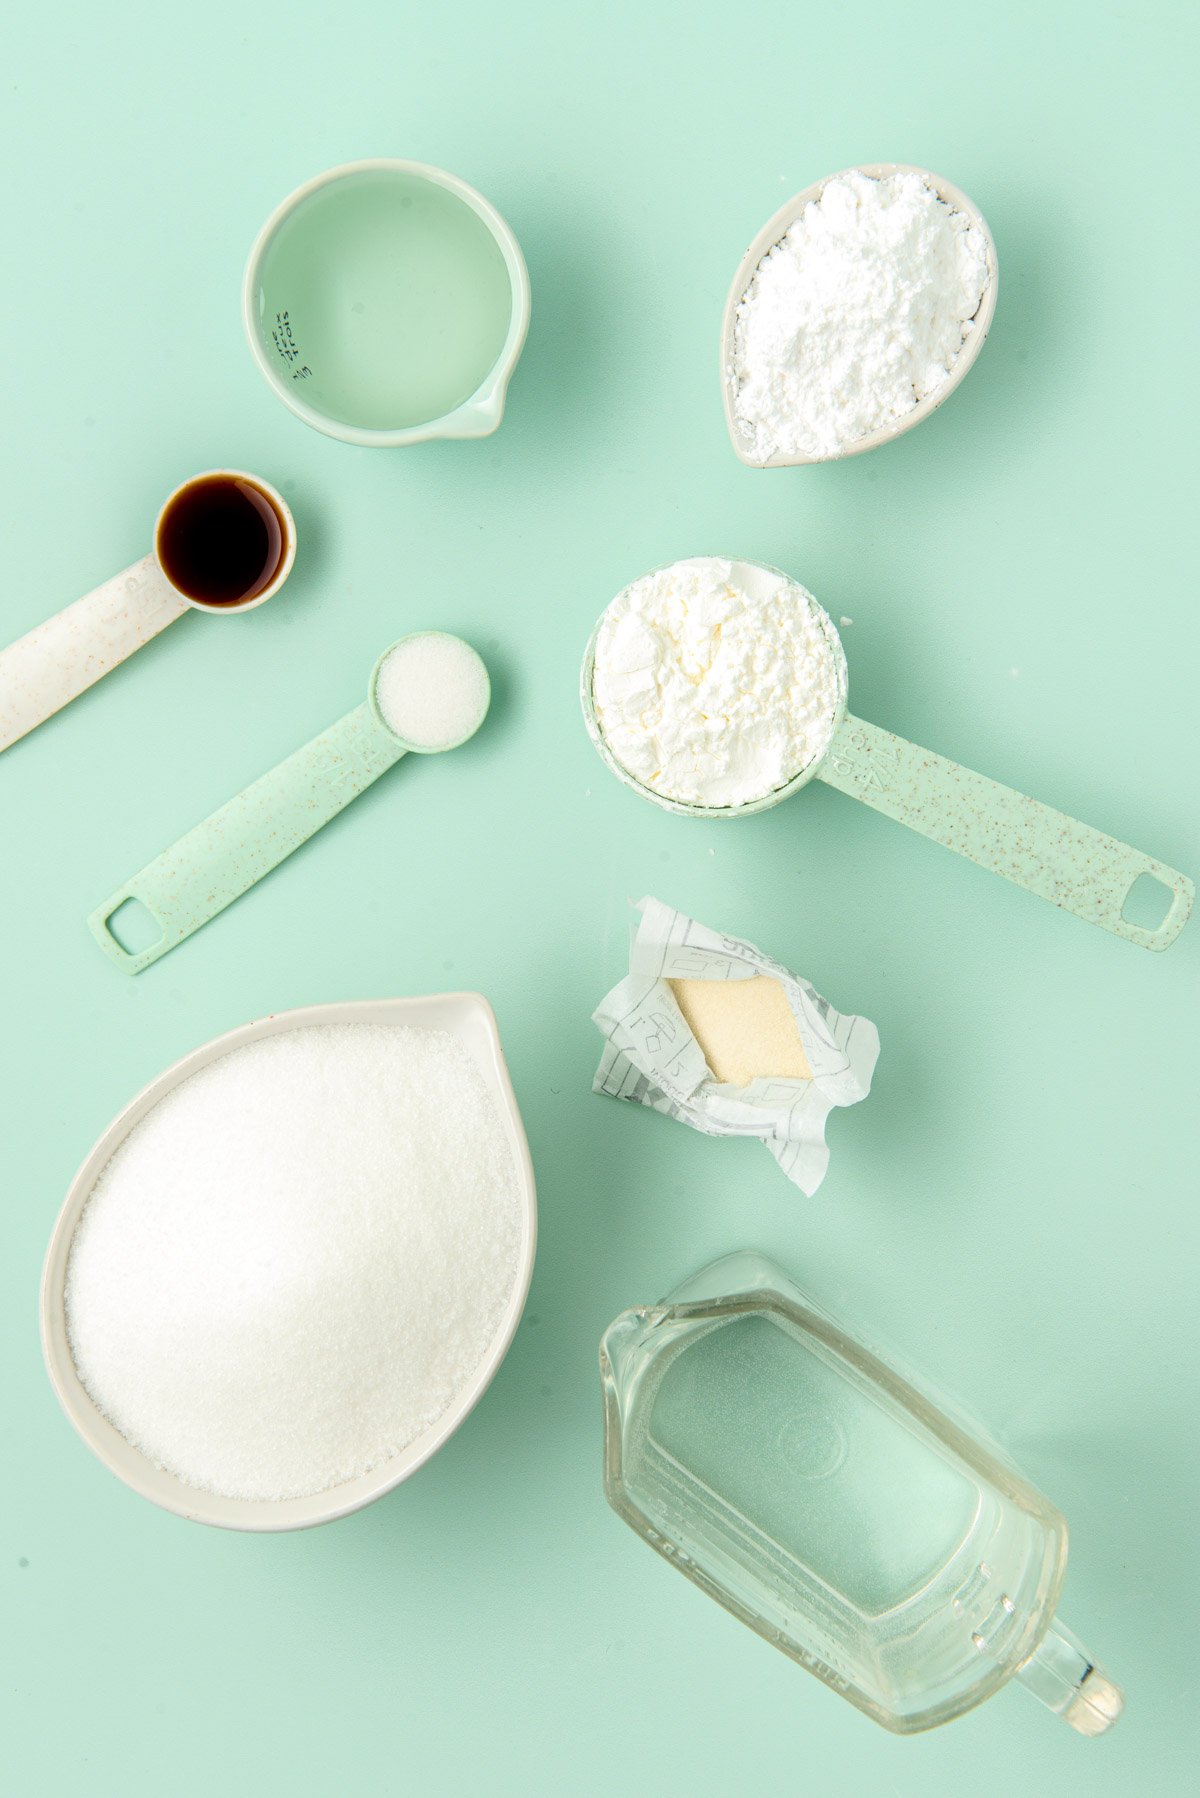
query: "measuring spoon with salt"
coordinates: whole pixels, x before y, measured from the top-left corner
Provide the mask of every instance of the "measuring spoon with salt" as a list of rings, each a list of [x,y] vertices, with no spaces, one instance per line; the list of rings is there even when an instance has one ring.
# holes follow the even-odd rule
[[[1071,913],[1145,949],[1164,950],[1174,941],[1190,915],[1195,889],[1189,877],[1067,815],[847,713],[847,668],[840,638],[829,616],[797,581],[767,564],[724,558],[694,558],[695,563],[718,562],[730,586],[753,598],[764,597],[784,581],[798,603],[807,607],[822,639],[832,698],[820,749],[778,786],[737,804],[711,805],[678,798],[643,783],[620,761],[606,737],[595,692],[597,644],[608,613],[601,616],[584,655],[580,698],[586,727],[601,758],[622,783],[669,812],[710,819],[743,817],[773,807],[816,778]],[[1145,876],[1166,889],[1166,912],[1152,928],[1125,916],[1134,888]],[[686,570],[688,562],[653,572]]]
[[[89,916],[89,926],[103,950],[124,972],[136,975],[204,925],[282,861],[407,753],[434,754],[459,747],[475,735],[490,704],[490,679],[482,659],[470,645],[449,633],[430,631],[403,636],[379,657],[371,673],[367,700],[256,781],[133,876]],[[143,907],[162,934],[146,947],[128,950],[112,928],[115,916],[131,901]]]

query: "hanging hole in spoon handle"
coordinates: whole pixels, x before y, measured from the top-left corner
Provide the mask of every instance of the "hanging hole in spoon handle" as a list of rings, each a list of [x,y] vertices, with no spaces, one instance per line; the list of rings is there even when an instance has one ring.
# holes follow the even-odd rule
[[[89,925],[97,942],[112,961],[125,972],[133,975],[150,965],[174,943],[169,938],[168,926],[133,889],[136,882],[131,882],[116,892],[89,917]]]
[[[200,928],[266,875],[406,753],[406,746],[384,730],[366,701],[264,775],[190,831],[120,887],[88,917],[89,929],[107,956],[127,974],[137,975]],[[125,906],[135,900],[162,933],[146,942],[146,920]],[[116,931],[138,931],[129,944]]]
[[[862,720],[847,715],[816,772],[819,779],[952,850],[1070,912],[1142,948],[1163,951],[1175,940],[1191,912],[1194,883],[1176,870],[1056,810]],[[1124,912],[1135,887],[1148,875],[1171,895],[1164,917],[1153,928],[1132,921]]]
[[[371,671],[367,700],[265,774],[144,867],[89,916],[89,927],[106,955],[125,972],[136,975],[204,925],[266,875],[407,753],[437,754],[462,745],[480,727],[489,707],[490,685],[485,665],[471,646],[446,632],[410,632],[383,652]],[[162,934],[150,939],[131,900],[138,902]],[[140,928],[141,941],[126,942],[121,931]]]

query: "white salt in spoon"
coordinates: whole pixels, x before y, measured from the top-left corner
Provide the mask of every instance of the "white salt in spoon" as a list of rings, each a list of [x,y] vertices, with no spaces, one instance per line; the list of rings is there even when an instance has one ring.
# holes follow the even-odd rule
[[[444,632],[420,632],[401,638],[379,657],[371,673],[367,700],[259,779],[185,835],[110,896],[89,918],[90,928],[107,955],[128,974],[138,973],[210,920],[276,866],[407,753],[433,754],[459,747],[475,734],[489,709],[490,683],[485,665],[470,644]],[[150,945],[134,951],[126,949],[110,927],[115,913],[129,901],[137,901],[162,932]]]
[[[962,190],[927,169],[896,163],[863,163],[827,176],[795,195],[773,215],[754,238],[740,264],[727,297],[721,335],[721,377],[725,419],[735,453],[743,463],[759,469],[812,464],[857,455],[888,442],[918,425],[945,401],[966,376],[982,348],[994,315],[998,288],[998,264],[994,241],[982,213]],[[914,173],[951,209],[962,214],[982,233],[987,249],[988,282],[971,327],[946,378],[900,418],[830,454],[776,453],[764,459],[755,454],[749,426],[739,413],[735,339],[738,309],[762,260],[779,243],[810,202],[818,201],[828,183],[856,172],[878,180],[901,173]]]

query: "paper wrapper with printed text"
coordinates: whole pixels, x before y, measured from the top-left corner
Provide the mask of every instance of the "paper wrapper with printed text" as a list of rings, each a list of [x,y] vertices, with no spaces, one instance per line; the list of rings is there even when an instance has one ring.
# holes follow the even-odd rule
[[[593,1085],[594,1091],[654,1108],[708,1135],[746,1135],[763,1140],[789,1178],[809,1196],[816,1191],[829,1167],[824,1125],[831,1109],[853,1105],[868,1094],[879,1049],[878,1031],[868,1019],[838,1013],[807,981],[741,939],[718,933],[649,897],[636,906],[642,917],[631,942],[629,973],[602,1001],[592,1016],[605,1044]],[[738,981],[758,975],[774,978],[783,988],[811,1069],[812,1079],[757,1078],[744,1088],[717,1083],[667,981],[675,979]]]

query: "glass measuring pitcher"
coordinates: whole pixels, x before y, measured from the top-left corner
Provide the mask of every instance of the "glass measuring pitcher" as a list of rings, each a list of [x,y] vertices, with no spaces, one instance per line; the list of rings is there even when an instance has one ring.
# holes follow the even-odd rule
[[[962,1715],[1014,1676],[1083,1735],[1100,1735],[1120,1716],[1124,1697],[1054,1616],[1065,1573],[1068,1535],[1063,1517],[971,1426],[949,1415],[855,1340],[769,1260],[746,1251],[714,1263],[657,1306],[626,1311],[611,1324],[602,1341],[606,1495],[619,1516],[703,1590],[890,1731],[910,1734]]]

